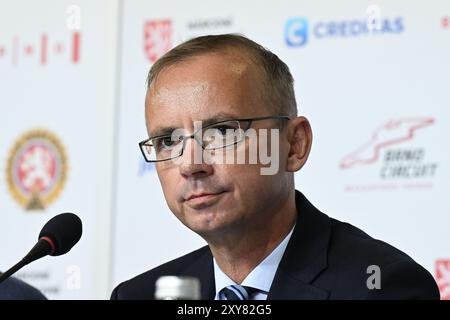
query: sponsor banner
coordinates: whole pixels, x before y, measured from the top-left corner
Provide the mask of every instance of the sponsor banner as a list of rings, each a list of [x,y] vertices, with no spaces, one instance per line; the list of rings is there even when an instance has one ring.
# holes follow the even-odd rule
[[[381,1],[377,2],[348,0],[337,3],[322,0],[297,3],[285,0],[262,4],[254,0],[218,2],[168,0],[157,4],[145,0],[123,1],[116,19],[111,18],[110,1],[38,2],[21,0],[7,5],[0,12],[0,78],[1,95],[0,140],[0,207],[2,226],[0,242],[14,241],[15,245],[2,248],[1,271],[13,265],[34,242],[43,224],[55,214],[70,211],[79,214],[84,224],[83,238],[67,255],[39,260],[20,271],[18,276],[41,289],[51,299],[107,298],[113,285],[203,245],[204,241],[180,224],[167,207],[154,165],[145,162],[137,143],[147,138],[144,117],[145,83],[149,67],[166,52],[184,40],[200,35],[224,33],[242,33],[271,50],[287,63],[294,75],[299,113],[309,118],[313,127],[314,141],[309,161],[295,177],[297,186],[317,207],[331,216],[351,223],[405,251],[430,271],[438,282],[443,300],[449,298],[448,273],[450,206],[447,200],[450,187],[450,156],[445,143],[450,127],[448,78],[450,74],[449,7],[441,1],[422,3]],[[108,231],[110,214],[115,216],[112,226],[112,258],[110,264]],[[120,47],[108,46],[107,39],[119,39]],[[117,90],[109,91],[106,87],[117,79]],[[118,58],[118,73],[113,73],[116,53]],[[114,155],[109,151],[114,143],[118,143]],[[117,102],[117,120],[113,122]]]
[[[383,239],[404,250],[437,277],[435,262],[441,256],[447,256],[450,248],[445,239],[445,228],[450,222],[450,207],[446,200],[449,172],[443,164],[450,159],[442,144],[442,137],[447,136],[450,116],[447,105],[450,98],[446,85],[450,71],[446,62],[450,49],[447,39],[448,13],[438,1],[425,6],[420,4],[360,1],[346,1],[340,4],[325,1],[300,3],[281,1],[261,7],[256,1],[206,4],[197,2],[168,1],[156,7],[146,1],[124,2],[122,33],[121,69],[118,130],[119,137],[115,221],[115,246],[113,266],[113,284],[117,283],[203,245],[203,241],[180,224],[167,209],[154,166],[144,162],[136,143],[147,138],[144,117],[145,80],[150,66],[168,50],[182,41],[200,35],[235,32],[244,34],[272,50],[288,64],[294,76],[299,113],[311,119],[314,135],[314,142],[309,162],[296,176],[296,185],[321,209],[331,216],[354,223],[375,237]],[[142,247],[149,251],[149,255],[142,255]]]
[[[45,257],[24,267],[16,276],[37,287],[50,299],[107,298],[109,289],[100,280],[108,276],[108,269],[103,267],[101,273],[97,269],[109,255],[105,246],[101,246],[107,239],[99,237],[104,224],[99,218],[102,201],[98,189],[109,189],[109,183],[96,178],[112,159],[104,154],[100,162],[98,150],[113,142],[99,138],[109,125],[109,112],[113,112],[113,105],[103,115],[100,110],[105,97],[105,86],[109,80],[103,70],[112,67],[106,65],[105,59],[110,53],[105,45],[104,21],[106,13],[104,9],[108,1],[41,1],[37,2],[20,0],[1,4],[0,19],[0,83],[1,90],[0,117],[0,217],[1,223],[0,242],[7,245],[2,246],[0,264],[0,270],[5,271],[21,259],[36,242],[41,228],[51,217],[64,212],[72,212],[80,216],[83,222],[83,236],[70,252],[60,257]]]

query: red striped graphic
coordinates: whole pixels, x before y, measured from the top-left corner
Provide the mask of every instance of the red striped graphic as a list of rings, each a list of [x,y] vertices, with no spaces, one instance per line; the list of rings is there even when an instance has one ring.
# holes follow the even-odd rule
[[[47,60],[47,46],[48,42],[47,39],[47,35],[45,34],[44,33],[41,37],[41,58],[40,60],[42,65],[46,64]]]
[[[12,36],[9,41],[9,45],[0,44],[0,59],[5,58],[13,65],[17,65],[24,61],[28,61],[28,59],[21,59],[24,58],[36,56],[36,62],[43,66],[48,65],[52,60],[53,56],[65,56],[65,61],[77,64],[81,61],[81,33],[77,31],[67,34],[67,38],[65,40],[55,39],[51,38],[48,33],[41,33],[37,36],[37,40],[23,39],[17,34]],[[4,40],[0,36],[0,41]]]
[[[79,61],[80,53],[79,54],[80,46],[80,33],[78,32],[74,32],[72,38],[72,46],[73,44],[72,51],[72,60],[75,64],[76,63]]]

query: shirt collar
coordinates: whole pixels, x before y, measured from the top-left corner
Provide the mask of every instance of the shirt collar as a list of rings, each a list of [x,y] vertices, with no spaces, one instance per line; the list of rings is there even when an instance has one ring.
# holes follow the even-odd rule
[[[280,262],[290,239],[295,226],[295,224],[289,233],[275,249],[259,264],[251,271],[243,281],[241,285],[255,288],[267,293],[269,292],[271,286]],[[217,298],[220,291],[224,288],[230,285],[235,285],[237,284],[223,272],[217,264],[215,259],[213,257],[215,279],[216,297]]]

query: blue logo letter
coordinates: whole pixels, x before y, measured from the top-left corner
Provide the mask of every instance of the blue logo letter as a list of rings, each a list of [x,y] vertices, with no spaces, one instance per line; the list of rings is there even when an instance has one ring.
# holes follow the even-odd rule
[[[287,45],[293,47],[299,47],[305,45],[307,41],[308,33],[308,23],[306,18],[292,18],[287,21],[285,27],[285,40]]]

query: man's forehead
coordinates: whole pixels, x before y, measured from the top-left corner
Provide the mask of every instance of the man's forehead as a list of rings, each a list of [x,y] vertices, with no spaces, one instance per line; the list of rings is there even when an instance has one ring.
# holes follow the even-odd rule
[[[182,97],[188,95],[195,95],[204,91],[213,89],[210,84],[215,84],[218,89],[227,87],[247,85],[255,83],[261,75],[259,69],[247,53],[240,52],[231,48],[215,52],[201,54],[190,57],[174,63],[162,68],[148,88],[147,98],[164,98],[170,93],[174,93]]]
[[[186,127],[188,122],[199,121],[207,122],[224,120],[241,116],[248,111],[244,105],[259,98],[255,75],[251,70],[252,66],[249,58],[242,55],[229,53],[225,54],[220,53],[200,55],[179,64],[177,63],[162,70],[158,76],[148,89],[146,97],[146,119],[149,133],[154,136],[164,131],[164,134],[172,128]]]
[[[230,71],[240,77],[248,71],[250,67],[248,62],[238,61],[233,61],[230,65]]]
[[[203,53],[188,57],[164,67],[160,71],[155,79],[155,84],[157,84],[159,79],[172,79],[174,74],[175,74],[182,78],[189,78],[190,76],[197,75],[204,76],[213,75],[219,78],[223,76],[235,76],[240,77],[259,68],[247,54],[233,49],[227,49],[216,52]],[[220,69],[220,73],[216,71]]]
[[[202,80],[196,81],[190,81],[180,82],[175,85],[177,86],[167,86],[163,84],[153,86],[148,90],[146,98],[146,104],[157,105],[163,103],[174,104],[180,99],[186,99],[187,96],[197,96],[207,91],[210,87],[209,82]]]

